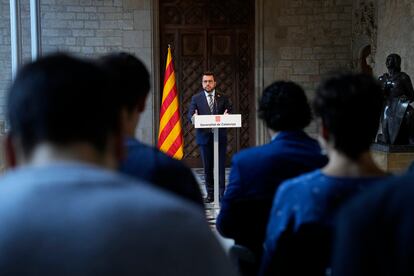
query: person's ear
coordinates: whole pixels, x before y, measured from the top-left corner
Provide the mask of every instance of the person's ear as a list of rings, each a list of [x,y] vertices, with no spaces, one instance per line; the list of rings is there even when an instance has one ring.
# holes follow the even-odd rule
[[[329,132],[328,130],[321,119],[319,117],[316,121],[316,124],[318,136],[318,141],[320,145],[322,148],[326,148],[327,144],[329,140]]]
[[[330,138],[329,131],[323,122],[321,120],[320,133],[321,137],[326,141],[329,141],[329,136]]]
[[[6,134],[3,141],[3,147],[5,155],[6,167],[7,168],[13,168],[17,166],[17,157],[15,145],[13,142],[13,140],[10,134]]]

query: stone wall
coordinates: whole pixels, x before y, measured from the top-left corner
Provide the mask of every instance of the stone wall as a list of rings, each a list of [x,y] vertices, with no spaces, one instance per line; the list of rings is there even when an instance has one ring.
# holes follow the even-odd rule
[[[256,76],[256,87],[260,89],[278,79],[289,79],[302,84],[311,99],[315,88],[323,76],[330,71],[345,68],[351,69],[359,48],[365,43],[370,42],[365,33],[360,33],[358,38],[354,33],[355,7],[359,7],[360,2],[369,0],[256,0],[257,17],[256,22],[256,36],[260,41],[256,42],[257,71],[262,73]],[[45,53],[57,50],[62,50],[85,56],[93,56],[115,50],[120,50],[132,52],[142,59],[154,75],[157,66],[153,62],[154,54],[153,27],[152,16],[157,12],[153,5],[157,1],[147,0],[41,0],[43,49]],[[414,5],[411,0],[374,0],[378,20],[375,24],[376,29],[375,38],[374,74],[378,75],[385,72],[385,56],[391,52],[398,52],[403,58],[402,69],[414,78],[414,53],[411,48],[414,43]],[[0,119],[4,119],[4,92],[10,81],[10,33],[8,0],[0,0]],[[137,133],[138,137],[148,143],[154,142],[154,99],[150,96],[147,105],[147,110],[143,115]],[[24,44],[24,57],[28,58],[30,38],[28,31],[28,1],[23,1],[22,9]],[[308,132],[313,133],[315,129],[311,127]]]
[[[263,74],[265,86],[276,80],[282,79],[296,81],[304,87],[309,97],[313,97],[314,90],[323,76],[332,71],[351,68],[352,52],[351,46],[352,36],[352,0],[264,0],[264,46],[264,70]],[[313,135],[315,131],[313,126],[307,130]]]
[[[414,2],[411,0],[378,0],[378,21],[377,44],[377,48],[375,58],[374,74],[377,76],[382,74],[387,71],[385,65],[386,56],[391,53],[398,53],[402,59],[402,70],[409,74],[412,80],[414,79],[414,30]]]
[[[113,51],[126,51],[134,54],[143,60],[149,70],[153,71],[152,35],[151,0],[41,0],[42,52],[47,53],[57,51],[67,51],[79,56],[95,56]],[[4,91],[10,81],[10,42],[9,9],[7,0],[1,0],[0,39],[0,62],[1,66],[0,85],[0,119],[4,119]],[[153,143],[153,101],[151,93],[147,103],[147,108],[141,119],[137,132],[137,136],[146,143]],[[26,58],[30,50],[29,17],[29,6],[25,3],[22,8],[23,41],[25,45],[24,50]]]
[[[10,82],[11,78],[11,60],[10,55],[11,51],[10,42],[10,15],[9,0],[0,0],[0,120],[4,120],[5,108],[5,91]]]

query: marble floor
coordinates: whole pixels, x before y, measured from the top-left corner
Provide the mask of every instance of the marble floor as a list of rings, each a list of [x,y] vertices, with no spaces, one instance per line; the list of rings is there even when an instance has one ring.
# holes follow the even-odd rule
[[[204,169],[202,168],[192,168],[193,173],[195,174],[196,178],[200,185],[202,193],[203,191],[203,196],[205,196],[206,190],[205,191],[204,180],[205,182],[204,173]],[[230,168],[226,168],[225,177],[225,181],[227,186],[229,174],[230,172]]]
[[[204,198],[206,196],[205,183],[204,171],[203,168],[192,168],[193,172],[200,186],[200,190],[201,190]],[[213,204],[207,203],[206,206],[206,215],[210,225],[214,226],[215,224],[215,220],[216,216],[214,212],[218,213],[218,211],[220,211],[215,209]],[[228,182],[228,177],[230,172],[230,168],[226,168],[226,172],[225,176],[226,180],[226,186]]]
[[[213,232],[214,233],[226,252],[228,252],[229,248],[234,244],[234,240],[225,238],[220,235],[217,231],[215,225],[216,219],[216,215],[217,215],[219,211],[214,208],[213,204],[207,203],[209,204],[205,204],[206,217],[211,228]],[[203,194],[203,197],[206,196],[206,192],[204,184],[204,172],[203,168],[192,168],[193,172],[200,186],[200,188]],[[228,182],[228,177],[230,172],[230,168],[226,168],[226,186]]]

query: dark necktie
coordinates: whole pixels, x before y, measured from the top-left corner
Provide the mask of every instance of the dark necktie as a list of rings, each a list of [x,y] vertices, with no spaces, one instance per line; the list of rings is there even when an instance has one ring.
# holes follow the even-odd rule
[[[214,107],[214,102],[213,95],[211,94],[208,95],[209,100],[208,103],[211,113],[213,113]]]

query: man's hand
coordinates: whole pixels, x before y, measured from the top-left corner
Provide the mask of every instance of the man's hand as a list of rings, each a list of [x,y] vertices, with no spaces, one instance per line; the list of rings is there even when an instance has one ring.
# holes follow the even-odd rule
[[[224,115],[228,115],[228,111],[227,108],[224,112]]]
[[[194,116],[199,114],[198,113],[197,109],[196,108],[194,113],[195,114],[193,114],[191,119],[191,123],[194,124]]]

